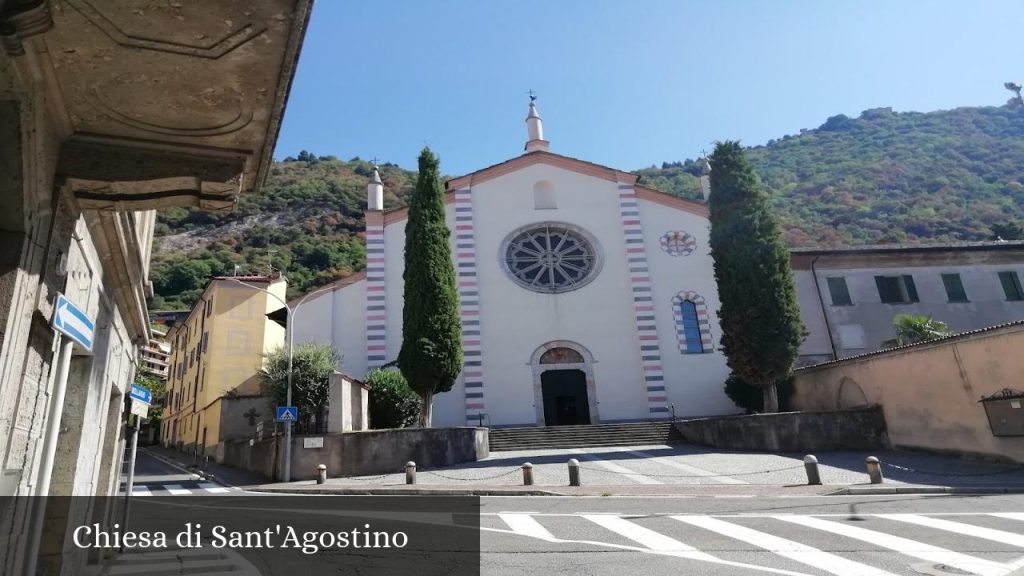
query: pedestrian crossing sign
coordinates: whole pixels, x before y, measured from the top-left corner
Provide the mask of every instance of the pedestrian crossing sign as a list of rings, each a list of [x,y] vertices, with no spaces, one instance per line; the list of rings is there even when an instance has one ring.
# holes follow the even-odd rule
[[[278,406],[276,409],[276,422],[297,422],[298,411],[296,406]]]

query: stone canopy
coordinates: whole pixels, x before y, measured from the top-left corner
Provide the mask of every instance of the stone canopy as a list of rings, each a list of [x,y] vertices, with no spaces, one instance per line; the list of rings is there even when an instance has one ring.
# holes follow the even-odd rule
[[[21,61],[22,83],[47,94],[47,112],[55,119],[61,143],[57,173],[59,183],[67,184],[82,209],[133,211],[179,206],[194,206],[209,210],[231,210],[239,194],[255,190],[266,176],[311,9],[311,0],[269,0],[205,2],[178,0],[157,3],[139,0],[0,0],[0,43],[12,61]]]

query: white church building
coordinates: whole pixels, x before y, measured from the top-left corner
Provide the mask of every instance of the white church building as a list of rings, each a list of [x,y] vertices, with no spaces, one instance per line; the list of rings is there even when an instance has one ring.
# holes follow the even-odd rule
[[[464,368],[452,391],[434,396],[433,425],[535,426],[639,421],[737,412],[722,389],[729,370],[717,346],[720,334],[716,313],[719,303],[710,250],[708,210],[704,203],[680,199],[641,185],[634,174],[549,152],[538,111],[531,100],[527,121],[528,140],[522,155],[446,182],[445,200],[460,301]],[[328,343],[344,354],[342,371],[356,377],[397,358],[402,340],[403,279],[406,209],[383,210],[383,186],[376,171],[368,187],[366,222],[367,268],[306,299],[295,313],[295,341]]]

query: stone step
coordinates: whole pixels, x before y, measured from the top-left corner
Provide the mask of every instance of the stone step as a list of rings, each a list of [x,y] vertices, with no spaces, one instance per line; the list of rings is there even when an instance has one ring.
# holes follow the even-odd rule
[[[509,428],[490,429],[490,450],[495,451],[587,447],[641,445],[650,444],[681,444],[685,440],[672,423],[665,422],[637,423]]]

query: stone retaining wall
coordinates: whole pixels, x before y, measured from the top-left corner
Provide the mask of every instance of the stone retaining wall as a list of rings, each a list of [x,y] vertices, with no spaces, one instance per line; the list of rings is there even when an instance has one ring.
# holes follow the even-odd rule
[[[417,428],[359,431],[334,434],[293,436],[291,480],[310,480],[316,478],[316,469],[319,464],[327,465],[329,477],[372,475],[403,472],[405,463],[415,461],[419,469],[437,468],[483,459],[489,455],[488,429],[484,428],[459,427],[421,429]],[[251,446],[248,440],[224,442],[218,450],[218,460],[225,464],[270,476],[274,466],[274,445],[277,438],[254,442]]]
[[[796,412],[696,419],[676,422],[676,426],[689,443],[733,450],[804,452],[835,450],[864,450],[887,449],[889,444],[885,420],[880,406],[870,406],[855,409],[819,412]]]

